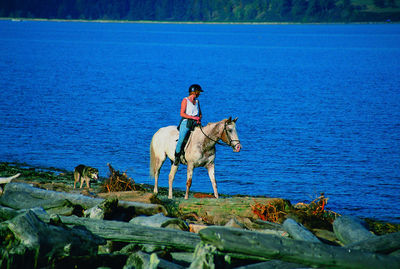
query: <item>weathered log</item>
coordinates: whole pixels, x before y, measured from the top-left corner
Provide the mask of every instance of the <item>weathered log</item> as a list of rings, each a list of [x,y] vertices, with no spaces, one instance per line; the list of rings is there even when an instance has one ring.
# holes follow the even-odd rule
[[[257,229],[267,229],[271,230],[284,231],[282,224],[266,221],[258,219],[255,219],[253,223],[253,227],[250,228]]]
[[[27,212],[27,211],[31,211],[37,215],[49,215],[43,208],[39,207],[28,209],[24,209],[18,210],[6,207],[0,205],[0,221],[6,221],[11,219],[21,214],[23,214]]]
[[[160,204],[151,204],[136,202],[129,201],[125,201],[121,200],[122,201],[118,201],[118,207],[119,207],[134,211],[136,215],[145,215],[150,216],[155,214],[162,213],[165,215],[168,215],[168,213],[164,206]]]
[[[233,218],[223,226],[228,227],[236,228],[245,229],[245,225],[240,222],[235,218]]]
[[[341,216],[336,218],[333,224],[333,229],[335,234],[340,241],[345,245],[368,239],[371,239],[375,237],[370,231],[366,228],[367,224],[361,220],[355,217],[351,216]]]
[[[324,243],[327,242],[332,245],[341,245],[340,241],[339,241],[334,233],[334,232],[323,229],[313,229],[313,234]]]
[[[144,252],[139,251],[131,254],[128,259],[125,266],[124,265],[123,269],[158,269],[156,268],[165,269],[178,269],[185,268],[181,266],[165,260],[164,259],[160,259],[155,253],[151,254],[144,253]]]
[[[113,214],[117,208],[118,204],[118,199],[116,198],[107,198],[109,199],[105,200],[98,205],[89,209],[84,211],[84,217],[87,217],[95,219],[103,219]]]
[[[18,215],[18,214],[17,210],[13,209],[8,207],[0,206],[0,222],[8,220],[13,218]]]
[[[125,242],[143,244],[151,244],[165,246],[179,250],[189,250],[193,251],[198,243],[201,241],[199,236],[197,234],[171,229],[148,227],[124,222],[116,221],[100,220],[84,218],[80,218],[75,216],[60,216],[62,223],[69,226],[79,225],[83,226],[92,233],[107,240],[121,242]],[[42,215],[38,216],[45,222],[49,222],[49,216]]]
[[[8,221],[2,223],[2,227],[3,231],[1,235],[6,237],[1,240],[8,240],[9,236],[4,234],[4,227],[7,226],[9,230],[17,240],[13,245],[13,249],[7,249],[7,255],[3,254],[1,258],[8,259],[10,255],[18,263],[25,268],[31,268],[42,267],[48,264],[49,262],[54,261],[66,256],[97,255],[98,245],[107,243],[104,239],[94,235],[85,229],[80,228],[66,229],[62,227],[47,224],[40,220],[36,214],[31,209],[25,212]],[[18,241],[20,244],[16,245]]]
[[[160,202],[154,193],[145,192],[141,191],[125,191],[121,192],[100,193],[97,194],[98,197],[106,199],[114,197],[120,200],[135,202],[146,203],[150,204],[153,203],[160,203]]]
[[[203,242],[210,243],[216,246],[220,251],[242,253],[250,255],[273,259],[280,259],[284,261],[299,263],[311,266],[328,266],[344,268],[400,268],[400,259],[389,256],[355,250],[334,246],[291,239],[232,228],[218,227],[214,226],[201,230],[199,234]]]
[[[145,226],[152,227],[156,227],[176,229],[184,231],[189,231],[189,227],[187,223],[184,221],[180,219],[176,218],[170,218],[165,216],[161,213],[151,216],[141,216],[134,218],[128,222],[130,223]]]
[[[367,239],[351,244],[345,246],[352,249],[362,250],[369,251],[367,252],[372,252],[388,254],[397,250],[400,249],[400,232],[395,232],[397,233],[392,233],[380,236],[376,236],[372,238]]]
[[[265,261],[265,258],[248,255],[240,253],[225,253],[218,251],[214,245],[202,242],[196,246],[195,251],[192,256],[193,258],[189,268],[235,268],[240,265],[247,264],[254,262],[258,262]]]
[[[52,191],[35,188],[26,183],[10,183],[6,185],[3,195],[0,198],[0,204],[15,209],[25,209],[35,207],[41,207],[45,208],[54,206],[54,204],[63,204],[66,200],[75,205],[79,205],[86,209],[97,206],[102,203],[104,199],[90,197],[79,194]],[[149,204],[125,201],[119,201],[118,206],[131,209],[138,215],[152,215],[161,212],[167,214],[166,210],[162,205],[154,204]]]
[[[59,260],[53,264],[43,267],[44,268],[122,268],[126,263],[128,256],[121,254],[97,254],[99,255],[83,256],[68,256],[63,258]],[[17,269],[25,267],[23,267],[13,267]]]
[[[290,202],[286,200],[278,198],[263,198],[241,197],[231,197],[233,198],[221,199],[211,199],[203,198],[205,199],[191,198],[186,200],[182,199],[176,199],[180,213],[185,214],[194,213],[204,221],[211,224],[224,225],[230,221],[234,215],[238,221],[244,218],[258,219],[259,217],[254,211],[252,206],[259,205],[266,206],[270,204],[277,205],[284,208],[285,207],[290,206]]]
[[[22,174],[18,173],[16,175],[8,177],[0,177],[0,184],[5,184],[9,183],[14,179],[20,176]]]
[[[400,258],[400,250],[396,250],[398,251],[395,251],[389,254],[391,256],[395,257]]]
[[[217,255],[217,250],[215,246],[209,244],[205,244],[202,243],[198,244],[193,255],[193,260],[189,268],[191,269],[204,268],[216,268],[215,261],[216,263],[215,259]]]
[[[301,268],[302,269],[306,269],[303,265],[299,264],[286,262],[278,260],[270,260],[272,261],[268,261],[259,263],[255,263],[250,265],[238,267],[235,269],[277,269],[275,268],[284,269],[297,269]]]
[[[284,229],[282,224],[256,219],[256,220],[248,222],[245,223],[246,228],[250,230],[259,232],[267,234],[271,234],[279,236],[289,237],[289,236],[288,232]]]
[[[274,235],[284,237],[290,237],[288,233],[285,231],[281,231],[268,229],[265,229],[261,230],[254,230],[261,233],[266,234]]]
[[[170,252],[169,254],[171,255],[172,259],[173,262],[176,263],[180,264],[186,267],[186,268],[189,267],[192,262],[194,257],[193,256],[194,253],[192,252]]]
[[[299,240],[307,241],[310,242],[321,243],[321,241],[308,230],[302,225],[294,220],[290,218],[289,218],[285,220],[283,224],[283,228],[287,231],[292,238]]]

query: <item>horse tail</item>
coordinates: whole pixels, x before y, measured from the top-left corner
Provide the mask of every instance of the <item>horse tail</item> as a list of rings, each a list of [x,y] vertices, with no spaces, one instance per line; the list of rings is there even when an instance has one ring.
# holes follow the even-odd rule
[[[156,159],[154,148],[153,141],[154,138],[153,138],[150,144],[150,169],[149,174],[151,178],[153,178],[155,177],[155,173]]]

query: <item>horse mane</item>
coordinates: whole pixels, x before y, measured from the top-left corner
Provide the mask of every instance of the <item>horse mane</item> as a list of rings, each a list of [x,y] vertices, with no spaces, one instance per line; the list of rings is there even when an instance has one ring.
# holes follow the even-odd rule
[[[207,133],[210,135],[214,135],[218,137],[220,139],[223,132],[223,128],[222,127],[228,119],[223,119],[223,120],[216,122],[212,122],[207,124],[206,126],[202,127],[205,133]],[[215,129],[217,129],[217,132],[214,132]]]
[[[207,127],[207,126],[221,123],[226,121],[229,119],[223,119],[223,120],[216,122],[212,122],[208,123],[205,127]]]

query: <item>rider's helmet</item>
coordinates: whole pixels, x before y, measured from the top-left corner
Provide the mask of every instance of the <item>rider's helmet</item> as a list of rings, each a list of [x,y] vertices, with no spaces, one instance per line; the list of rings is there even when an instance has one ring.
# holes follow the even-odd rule
[[[196,84],[194,84],[190,86],[189,89],[189,94],[191,94],[193,92],[200,91],[198,92],[203,92],[203,91],[200,85]]]

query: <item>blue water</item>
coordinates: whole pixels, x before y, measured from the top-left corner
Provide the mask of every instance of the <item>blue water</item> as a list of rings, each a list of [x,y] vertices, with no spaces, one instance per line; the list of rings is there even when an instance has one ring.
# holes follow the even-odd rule
[[[199,83],[205,91],[200,97],[203,114],[203,123],[219,121],[230,116],[239,117],[237,127],[243,148],[239,154],[227,147],[217,146],[216,175],[220,193],[262,195],[287,198],[294,203],[311,201],[322,192],[329,198],[328,208],[340,213],[400,222],[400,25],[218,25],[196,24],[135,24],[107,23],[0,21],[0,161],[15,161],[44,166],[52,166],[71,170],[80,163],[98,167],[102,176],[107,176],[107,162],[119,170],[126,171],[137,183],[153,183],[148,175],[149,146],[152,135],[161,127],[178,124],[180,100],[186,95],[189,84]],[[213,192],[205,168],[195,170],[192,191]],[[174,183],[175,188],[185,188],[186,170],[181,166]],[[161,173],[160,185],[167,186],[169,166],[166,162]]]

